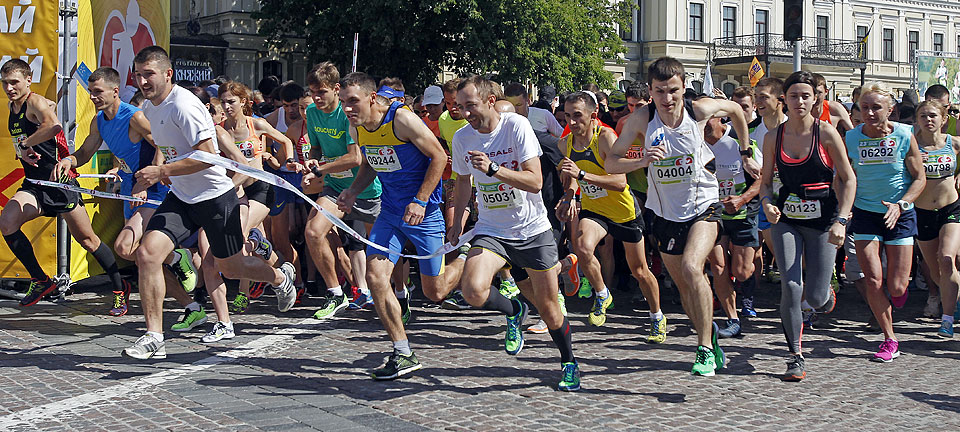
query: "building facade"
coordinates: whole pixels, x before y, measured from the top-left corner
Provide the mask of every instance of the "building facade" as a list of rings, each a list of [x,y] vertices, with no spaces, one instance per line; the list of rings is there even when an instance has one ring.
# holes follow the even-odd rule
[[[250,15],[260,9],[259,0],[171,0],[171,56],[175,66],[176,79],[182,78],[197,82],[208,77],[215,77],[222,74],[253,87],[264,77],[275,74],[282,81],[292,79],[303,83],[311,65],[306,55],[304,40],[290,37],[288,47],[281,52],[269,47],[265,38],[258,34],[257,21]]]
[[[804,0],[804,13],[802,21],[804,57],[810,55],[809,62],[802,61],[802,68],[823,74],[831,84],[833,97],[845,98],[861,80],[861,67],[864,81],[881,80],[900,90],[911,87],[912,53],[916,51],[960,52],[960,0]],[[620,31],[630,51],[620,63],[608,62],[608,68],[621,79],[644,79],[645,68],[656,58],[666,55],[678,58],[686,66],[689,82],[696,88],[702,85],[707,62],[711,62],[713,84],[728,93],[737,86],[750,83],[746,76],[749,63],[729,63],[731,53],[725,47],[738,46],[746,58],[770,52],[770,67],[765,66],[767,76],[785,77],[793,71],[792,56],[778,55],[773,47],[787,48],[793,46],[782,41],[784,25],[784,0],[702,0],[648,1],[640,0],[631,27]],[[862,49],[857,44],[870,32]],[[846,61],[860,55],[861,61]]]

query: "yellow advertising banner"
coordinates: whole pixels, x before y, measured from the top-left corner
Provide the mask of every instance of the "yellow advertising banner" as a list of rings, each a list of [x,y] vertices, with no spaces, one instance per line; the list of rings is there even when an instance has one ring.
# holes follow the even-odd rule
[[[58,2],[49,0],[0,0],[0,64],[14,58],[20,58],[31,66],[33,79],[31,90],[51,100],[56,100],[57,96],[58,28]],[[56,224],[53,218],[40,218],[24,225],[22,229],[32,243],[39,262],[48,274],[56,274]],[[8,127],[0,127],[0,203],[0,207],[6,206],[22,182],[23,174],[21,163],[16,157]],[[30,278],[4,242],[0,249],[0,278]],[[6,120],[9,116],[8,101],[4,100],[0,107],[0,119]]]
[[[760,79],[762,79],[765,73],[760,63],[756,57],[754,57],[750,66],[748,73],[748,77],[752,86],[756,86]]]
[[[121,75],[121,98],[128,102],[137,90],[132,71],[133,59],[138,51],[148,46],[157,45],[169,49],[169,38],[170,2],[166,0],[79,0],[78,5],[78,36],[77,59],[93,70],[99,67],[114,67]],[[123,215],[122,206],[128,203],[107,199],[97,199],[86,197],[85,204],[95,231],[110,247],[122,227]],[[87,93],[78,84],[76,98],[76,118],[77,124],[75,141],[78,147],[89,134],[90,123],[97,113]],[[103,272],[94,259],[74,241],[71,248],[71,276],[75,280]],[[104,145],[94,158],[85,166],[78,170],[82,173],[103,173],[112,168],[112,156]],[[101,180],[81,180],[81,186],[88,188],[103,189]]]

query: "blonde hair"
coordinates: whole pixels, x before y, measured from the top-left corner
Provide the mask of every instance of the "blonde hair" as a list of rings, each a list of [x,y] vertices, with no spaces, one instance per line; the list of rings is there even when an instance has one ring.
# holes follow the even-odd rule
[[[861,87],[860,99],[862,100],[864,96],[870,93],[875,93],[887,97],[891,107],[895,104],[894,96],[892,91],[887,84],[877,81],[872,81]]]

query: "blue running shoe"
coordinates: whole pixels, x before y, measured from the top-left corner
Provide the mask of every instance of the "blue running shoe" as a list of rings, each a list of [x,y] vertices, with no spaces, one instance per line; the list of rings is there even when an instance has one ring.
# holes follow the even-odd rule
[[[741,315],[752,318],[757,316],[757,313],[754,308],[753,301],[753,297],[742,297],[742,306]]]
[[[945,338],[953,338],[954,332],[953,323],[946,320],[943,320],[940,327],[938,331],[938,336]]]
[[[369,294],[365,293],[359,293],[354,299],[354,300],[349,303],[348,308],[350,310],[359,310],[365,308],[373,308],[373,299]]]
[[[520,304],[520,310],[515,316],[506,316],[507,326],[505,340],[505,351],[510,355],[516,355],[522,350],[524,343],[524,338],[521,326],[528,312],[528,308],[526,303],[515,300],[511,300]]]

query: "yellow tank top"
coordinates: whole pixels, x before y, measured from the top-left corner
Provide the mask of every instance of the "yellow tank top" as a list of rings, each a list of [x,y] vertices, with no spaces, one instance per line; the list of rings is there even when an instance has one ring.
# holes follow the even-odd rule
[[[585,181],[578,181],[581,191],[582,209],[601,215],[617,223],[629,222],[637,217],[637,206],[633,196],[628,186],[620,191],[605,189]],[[593,135],[587,148],[582,151],[574,150],[573,145],[572,133],[566,136],[566,157],[571,159],[584,172],[597,175],[608,175],[604,168],[598,145],[601,130],[601,126],[597,125],[593,131]]]

